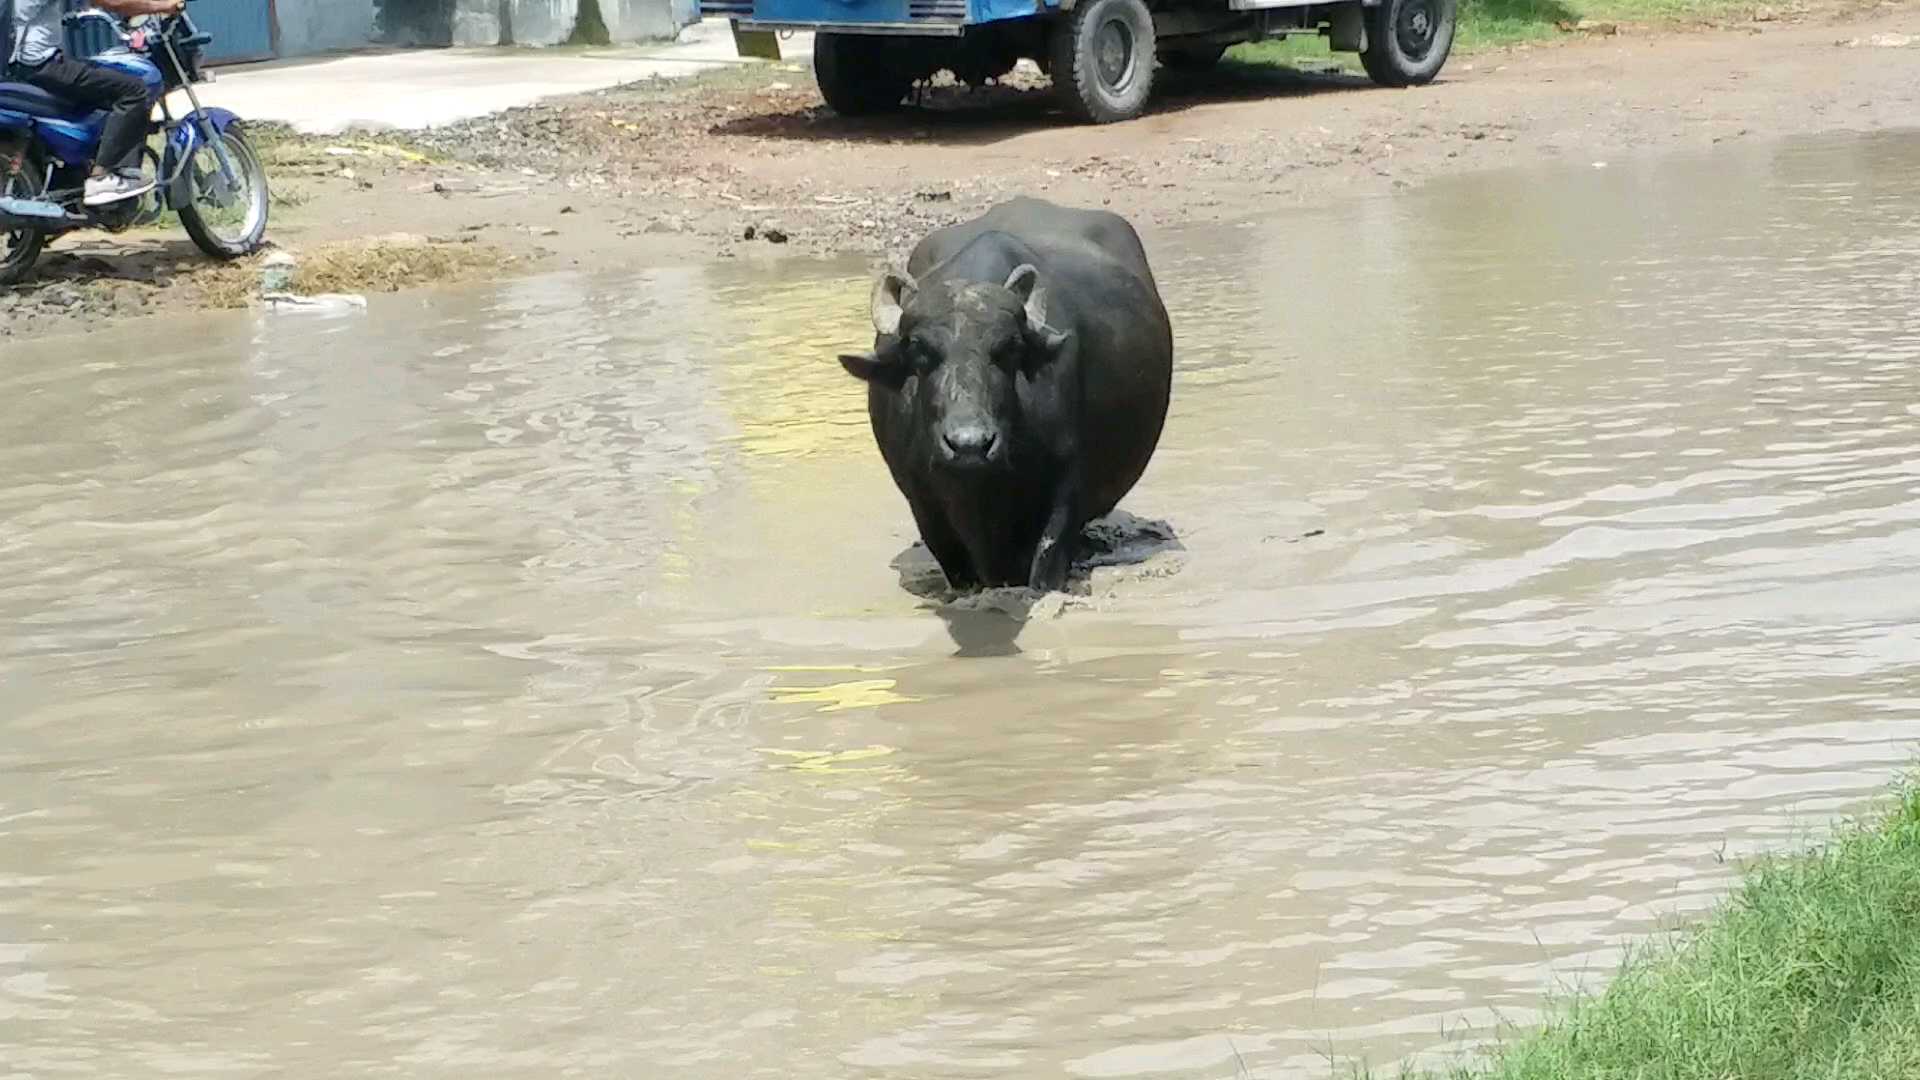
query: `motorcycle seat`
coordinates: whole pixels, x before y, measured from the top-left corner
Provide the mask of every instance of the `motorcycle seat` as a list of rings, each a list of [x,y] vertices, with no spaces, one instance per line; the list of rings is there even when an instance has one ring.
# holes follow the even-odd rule
[[[0,110],[8,110],[37,118],[70,121],[84,120],[96,111],[60,97],[30,84],[14,82],[0,82]]]

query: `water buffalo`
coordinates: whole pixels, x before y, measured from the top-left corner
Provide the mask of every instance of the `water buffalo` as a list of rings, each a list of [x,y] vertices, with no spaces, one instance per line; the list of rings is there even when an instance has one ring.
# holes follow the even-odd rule
[[[932,232],[914,248],[904,273],[886,273],[875,284],[871,300],[876,339],[872,352],[839,357],[847,372],[868,383],[870,424],[892,477],[908,502],[922,538],[954,589],[1015,584],[1046,592],[1063,588],[1085,524],[1110,512],[1142,476],[1157,445],[1170,401],[1172,330],[1138,234],[1121,216],[1022,198],[997,205],[977,219]]]

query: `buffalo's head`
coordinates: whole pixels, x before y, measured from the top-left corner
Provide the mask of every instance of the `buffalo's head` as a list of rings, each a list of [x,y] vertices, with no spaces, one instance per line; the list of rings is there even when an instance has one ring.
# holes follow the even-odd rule
[[[1033,378],[1060,353],[1071,335],[1047,324],[1046,292],[1033,265],[1022,264],[1013,270],[1003,285],[950,280],[921,288],[905,273],[888,272],[877,281],[872,296],[872,317],[877,336],[875,350],[864,355],[841,355],[841,364],[855,377],[905,396],[933,463],[947,468],[978,469],[1007,462],[1009,429],[1019,412],[1018,381]]]

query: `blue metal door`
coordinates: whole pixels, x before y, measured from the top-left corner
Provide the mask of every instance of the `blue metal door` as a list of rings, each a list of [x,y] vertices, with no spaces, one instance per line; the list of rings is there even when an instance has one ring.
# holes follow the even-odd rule
[[[213,63],[266,59],[274,56],[272,0],[193,0],[188,11],[195,24],[215,38],[205,51],[206,60]]]

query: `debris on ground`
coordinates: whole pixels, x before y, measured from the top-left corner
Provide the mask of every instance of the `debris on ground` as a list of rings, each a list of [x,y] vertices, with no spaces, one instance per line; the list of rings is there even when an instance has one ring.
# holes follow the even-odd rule
[[[286,293],[268,293],[261,300],[268,310],[283,313],[308,314],[342,314],[366,309],[368,303],[365,297],[357,294],[322,294],[311,296]]]
[[[308,297],[393,292],[405,288],[473,279],[513,264],[519,259],[498,247],[473,242],[471,237],[449,242],[413,234],[397,233],[357,241],[331,244],[298,253],[275,252],[221,266],[199,275],[203,300],[211,307],[236,308],[249,306],[268,296]]]
[[[562,97],[429,131],[308,137],[269,123],[248,125],[274,184],[269,239],[299,264],[273,277],[260,258],[224,265],[197,252],[170,218],[156,228],[58,238],[26,283],[0,293],[0,336],[68,332],[194,303],[249,306],[284,281],[290,294],[363,293],[482,276],[501,266],[565,258],[572,266],[631,265],[635,257],[688,262],[747,253],[899,259],[924,235],[1020,193],[1115,210],[1149,233],[1158,227],[1240,221],[1286,208],[1411,187],[1437,176],[1545,160],[1599,162],[1653,143],[1707,145],[1748,135],[1753,116],[1767,116],[1770,136],[1826,131],[1840,110],[1863,129],[1903,126],[1920,106],[1920,86],[1893,64],[1861,64],[1836,88],[1831,46],[1887,50],[1916,44],[1906,15],[1845,0],[1765,0],[1767,5],[1693,27],[1720,33],[1646,35],[1644,48],[1622,49],[1612,37],[1654,28],[1571,18],[1564,39],[1455,59],[1437,88],[1378,94],[1363,75],[1290,54],[1281,62],[1239,49],[1210,72],[1165,72],[1155,112],[1138,123],[1086,128],[1061,117],[1044,76],[1029,63],[979,89],[942,79],[915,91],[913,108],[882,116],[843,119],[827,109],[801,67],[752,65]],[[397,253],[378,238],[396,228],[427,238]],[[315,259],[359,251],[326,283],[305,280],[330,270]],[[1710,98],[1717,103],[1710,117],[1683,107]]]
[[[1885,48],[1904,48],[1913,46],[1920,39],[1913,35],[1898,33],[1876,33],[1864,39],[1857,37],[1843,40],[1836,43],[1842,47],[1853,48],[1864,47]]]

